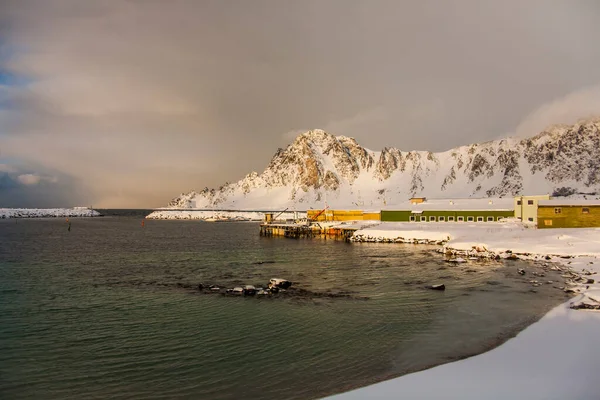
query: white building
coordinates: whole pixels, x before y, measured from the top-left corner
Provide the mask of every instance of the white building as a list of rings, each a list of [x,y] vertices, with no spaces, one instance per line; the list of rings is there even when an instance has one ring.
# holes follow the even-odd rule
[[[515,196],[514,201],[514,207],[515,217],[521,220],[525,223],[531,223],[537,225],[537,210],[539,201],[550,200],[550,194],[546,194],[544,195],[522,196]]]

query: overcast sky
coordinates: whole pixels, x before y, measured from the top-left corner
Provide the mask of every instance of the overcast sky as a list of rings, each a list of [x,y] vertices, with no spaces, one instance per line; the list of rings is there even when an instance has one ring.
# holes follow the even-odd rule
[[[600,2],[593,0],[488,1],[478,0],[355,1],[351,0],[214,0],[118,0],[96,1],[62,0],[0,0],[0,206],[90,204],[100,207],[161,207],[180,192],[236,181],[252,170],[262,171],[278,147],[285,147],[299,131],[321,127],[335,134],[355,137],[361,145],[374,150],[390,145],[405,150],[446,150],[455,146],[516,134],[533,135],[549,123],[571,122],[600,112]]]

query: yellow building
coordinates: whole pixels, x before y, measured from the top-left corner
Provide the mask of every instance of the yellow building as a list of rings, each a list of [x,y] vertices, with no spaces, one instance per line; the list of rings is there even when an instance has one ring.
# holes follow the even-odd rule
[[[538,228],[567,228],[600,227],[600,200],[558,200],[543,200],[538,202],[537,211]]]
[[[379,212],[364,212],[363,215],[363,220],[369,220],[380,221],[381,219],[381,213]]]
[[[307,217],[309,220],[320,221],[340,221],[363,220],[380,220],[380,212],[365,212],[362,210],[332,210],[328,209],[324,211],[322,210],[307,210]]]

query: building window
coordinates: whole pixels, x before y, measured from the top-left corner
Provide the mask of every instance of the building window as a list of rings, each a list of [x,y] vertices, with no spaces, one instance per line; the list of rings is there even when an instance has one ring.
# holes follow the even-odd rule
[[[520,200],[518,200],[517,203],[518,206],[522,205],[522,201]]]
[[[464,217],[462,216],[458,216],[457,220],[460,222],[463,222],[464,221]]]
[[[443,222],[445,221],[445,217],[443,216],[439,216],[438,219],[438,221]]]
[[[532,200],[528,200],[528,205],[533,205],[534,203],[534,201]]]
[[[474,217],[472,216],[468,216],[467,219],[468,222],[472,222],[474,221]]]
[[[585,214],[589,214],[589,208],[585,207],[582,208],[582,213]]]
[[[409,218],[410,221],[413,222],[415,221],[415,216],[411,215]]]
[[[477,222],[482,222],[484,221],[484,217],[482,216],[478,216],[477,218]]]
[[[436,221],[436,217],[434,216],[430,216],[429,219],[430,222],[434,222]]]
[[[562,213],[562,209],[559,207],[558,207],[554,209],[555,214],[560,214]]]
[[[528,221],[533,222],[534,220],[534,218],[533,217],[529,217],[528,220]]]
[[[544,220],[544,225],[547,226],[552,226],[552,222],[554,221],[551,220]]]
[[[492,222],[494,221],[494,217],[492,216],[488,216],[487,219],[488,222]]]
[[[453,222],[455,220],[454,216],[449,216],[448,219],[449,222]]]
[[[420,219],[421,222],[426,222],[426,217],[425,216],[421,216]]]

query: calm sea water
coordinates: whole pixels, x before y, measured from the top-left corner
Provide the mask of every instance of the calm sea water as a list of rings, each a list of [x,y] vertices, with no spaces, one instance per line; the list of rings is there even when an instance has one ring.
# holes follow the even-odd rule
[[[565,298],[549,284],[532,294],[526,280],[515,272],[521,264],[482,263],[454,266],[445,263],[432,247],[382,244],[352,244],[330,240],[299,240],[259,237],[257,223],[208,223],[197,221],[148,221],[141,226],[142,212],[106,212],[103,218],[71,219],[71,231],[63,219],[0,221],[0,399],[231,399],[245,396],[260,398],[311,399],[481,352],[508,338]],[[264,285],[272,276],[292,280],[295,286],[310,291],[309,295],[262,299],[203,294],[192,288],[200,282],[231,287],[241,284]],[[445,293],[424,289],[425,284],[446,283]],[[323,296],[348,292],[344,298]]]

